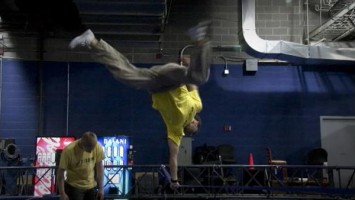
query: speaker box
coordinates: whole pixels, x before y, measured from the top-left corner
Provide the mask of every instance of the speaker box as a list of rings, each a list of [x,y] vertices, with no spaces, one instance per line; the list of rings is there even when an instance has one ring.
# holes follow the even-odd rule
[[[135,183],[137,187],[136,188],[136,194],[154,194],[159,186],[159,180],[158,173],[152,172],[136,172],[135,175]]]
[[[246,59],[243,69],[243,75],[247,76],[251,76],[255,75],[258,69],[258,60],[256,59]]]

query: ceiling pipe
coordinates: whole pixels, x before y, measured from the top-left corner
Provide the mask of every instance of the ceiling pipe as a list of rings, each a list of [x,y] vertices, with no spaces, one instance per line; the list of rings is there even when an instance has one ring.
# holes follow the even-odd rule
[[[183,65],[183,60],[184,52],[187,48],[194,47],[194,45],[187,45],[183,47],[179,52],[179,59],[180,65]]]
[[[242,29],[244,46],[244,50],[252,56],[259,58],[277,59],[299,64],[351,64],[355,64],[355,48],[334,48],[322,46],[316,46],[306,45],[280,40],[265,40],[259,37],[256,32],[255,19],[255,0],[242,0]]]

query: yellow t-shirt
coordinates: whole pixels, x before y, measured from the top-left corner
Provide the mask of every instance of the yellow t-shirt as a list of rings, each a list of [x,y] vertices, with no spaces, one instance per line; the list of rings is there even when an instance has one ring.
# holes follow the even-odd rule
[[[184,133],[183,132],[184,127],[191,122],[196,114],[202,110],[202,103],[199,95],[198,90],[187,91],[187,86],[183,85],[175,89],[163,92],[153,93],[152,96],[153,103],[152,107],[160,112],[167,129],[168,138],[175,142],[179,146]]]
[[[94,149],[90,153],[83,151],[78,151],[78,145],[77,147],[78,139],[68,145],[62,152],[60,160],[59,168],[65,169],[67,173],[66,175],[67,177],[66,182],[72,186],[76,188],[83,189],[90,189],[96,187],[96,182],[94,177],[95,173],[94,168],[96,163],[103,160],[105,156],[101,146],[98,142]]]

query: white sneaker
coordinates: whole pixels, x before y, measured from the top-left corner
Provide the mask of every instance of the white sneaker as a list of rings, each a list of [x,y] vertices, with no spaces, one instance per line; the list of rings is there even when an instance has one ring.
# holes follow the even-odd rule
[[[95,38],[93,32],[89,29],[80,35],[76,37],[70,42],[69,47],[71,49],[73,49],[77,47],[85,47],[91,49],[90,44]]]
[[[189,35],[191,40],[194,41],[200,41],[206,38],[207,32],[209,27],[211,23],[211,21],[204,21],[197,24],[197,25],[193,27],[188,30],[188,35]]]

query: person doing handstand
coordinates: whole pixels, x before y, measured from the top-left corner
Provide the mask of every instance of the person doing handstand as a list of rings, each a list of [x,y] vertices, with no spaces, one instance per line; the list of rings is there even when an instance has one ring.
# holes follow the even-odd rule
[[[159,112],[166,126],[167,132],[167,141],[169,149],[169,164],[171,179],[171,187],[179,187],[177,172],[179,147],[183,136],[194,136],[198,131],[201,124],[201,118],[197,115],[202,109],[202,102],[199,95],[198,86],[207,82],[209,78],[211,59],[211,49],[209,40],[207,38],[207,30],[209,26],[210,22],[202,22],[188,31],[189,36],[196,46],[198,53],[197,58],[192,62],[186,56],[179,61],[183,64],[169,63],[162,65],[156,65],[149,68],[139,68],[130,63],[128,59],[102,39],[97,39],[90,28],[80,35],[74,38],[69,44],[69,48],[73,49],[79,47],[88,48],[96,62],[104,64],[107,68],[118,81],[138,89],[143,89],[150,92],[153,104],[151,106]]]

